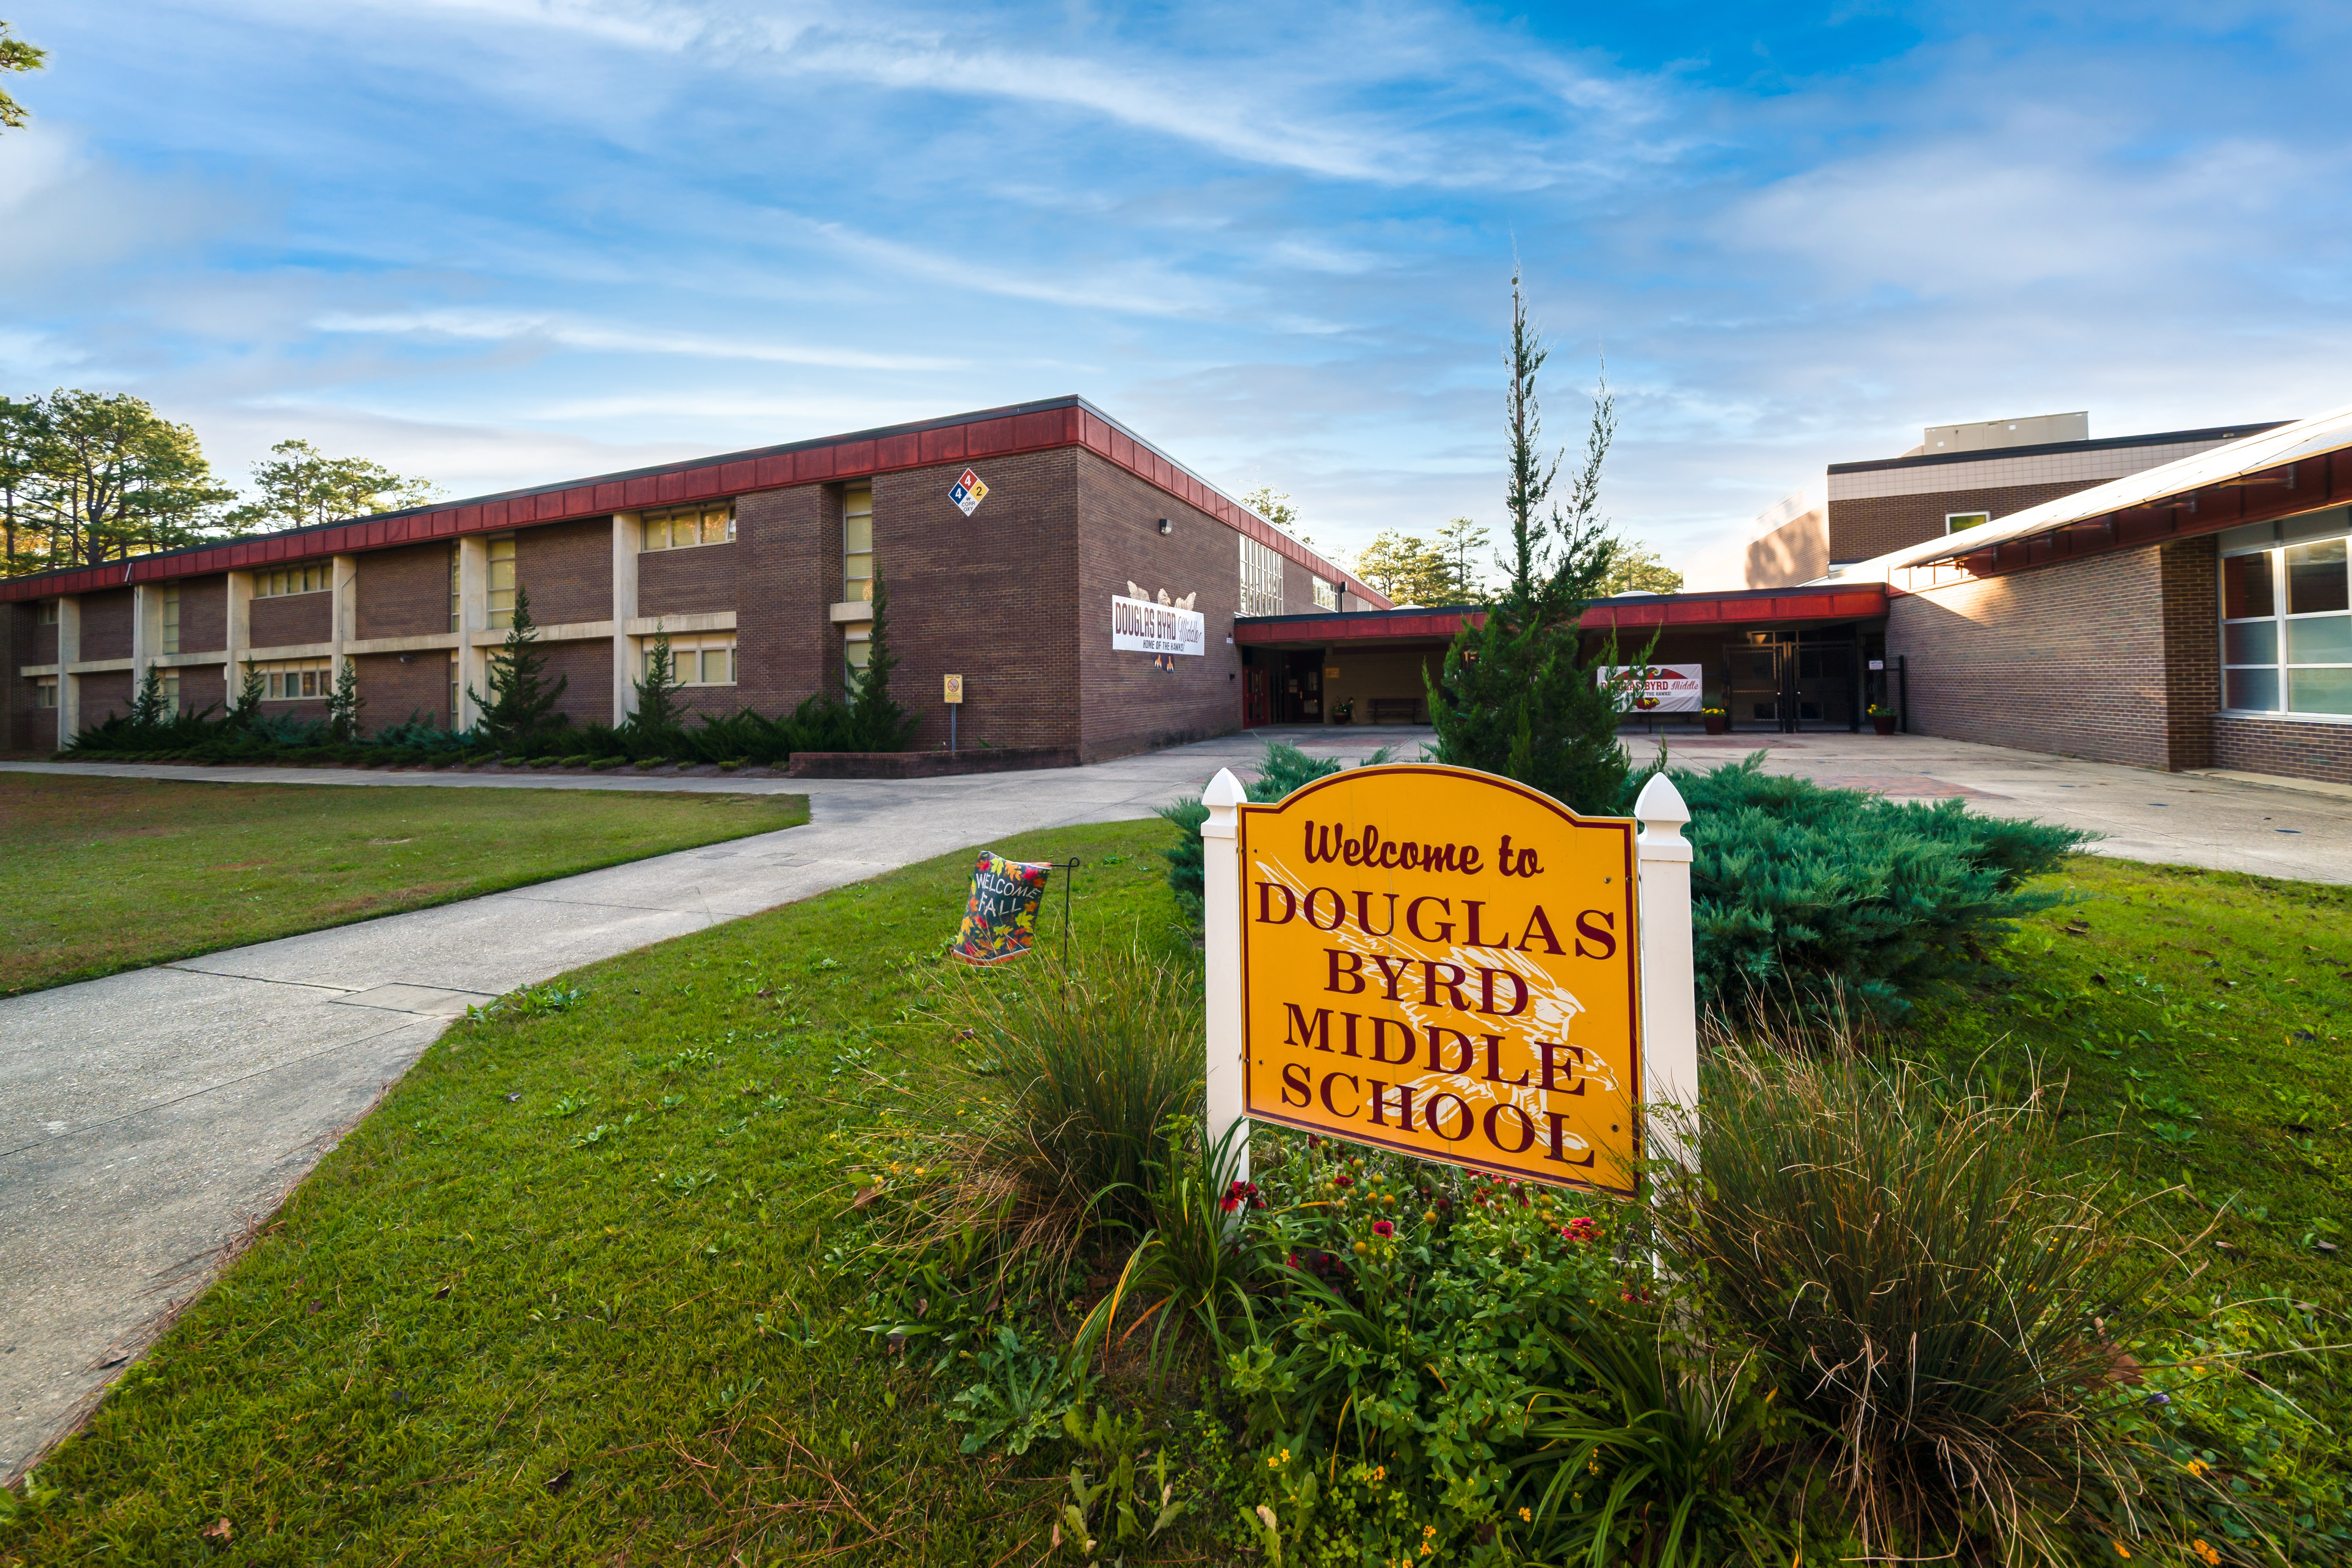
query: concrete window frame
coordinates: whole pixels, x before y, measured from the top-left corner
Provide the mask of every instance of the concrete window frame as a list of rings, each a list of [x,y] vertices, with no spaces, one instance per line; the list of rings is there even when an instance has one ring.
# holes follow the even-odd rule
[[[737,517],[733,500],[704,503],[646,511],[640,514],[640,552],[650,552],[734,543],[737,537]]]

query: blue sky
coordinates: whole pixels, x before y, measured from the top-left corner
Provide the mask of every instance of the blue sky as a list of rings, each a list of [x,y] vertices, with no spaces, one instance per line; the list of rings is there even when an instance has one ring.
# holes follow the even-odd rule
[[[1608,510],[1703,583],[1727,581],[1746,520],[1832,461],[1899,453],[1927,423],[2090,408],[2095,436],[2306,415],[2352,401],[2347,303],[2347,6],[1662,5],[1506,9],[1439,5],[763,5],[715,0],[19,0],[6,14],[53,65],[10,86],[36,121],[0,142],[0,390],[131,389],[194,426],[233,480],[274,440],[297,435],[472,492],[1078,391],[1234,494],[1265,482],[1296,494],[1318,544],[1345,554],[1381,528],[1500,517],[1500,337],[1515,249],[1554,353],[1547,404],[1552,436],[1573,442],[1601,353],[1622,405]]]

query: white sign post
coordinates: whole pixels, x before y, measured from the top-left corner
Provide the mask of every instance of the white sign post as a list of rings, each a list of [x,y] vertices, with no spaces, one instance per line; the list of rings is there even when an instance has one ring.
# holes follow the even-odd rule
[[[1633,812],[1642,827],[1636,837],[1644,1085],[1652,1104],[1673,1106],[1694,1121],[1699,1107],[1698,1059],[1690,879],[1694,848],[1681,835],[1681,826],[1691,819],[1688,806],[1665,773],[1654,774],[1639,795]],[[1653,1127],[1644,1152],[1686,1164],[1691,1163],[1673,1127]]]
[[[1244,1084],[1242,960],[1242,888],[1237,808],[1247,799],[1241,783],[1229,769],[1220,769],[1202,794],[1210,816],[1202,826],[1206,1012],[1206,1134],[1213,1146],[1244,1119]],[[1250,1178],[1247,1129],[1236,1136],[1238,1163],[1232,1179],[1246,1182]]]

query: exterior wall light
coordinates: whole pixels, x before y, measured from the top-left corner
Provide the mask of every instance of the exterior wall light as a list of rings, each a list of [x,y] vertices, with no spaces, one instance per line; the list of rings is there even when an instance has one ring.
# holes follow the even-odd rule
[[[1172,534],[1172,524],[1171,520],[1167,518],[1158,519],[1158,531],[1164,536]]]

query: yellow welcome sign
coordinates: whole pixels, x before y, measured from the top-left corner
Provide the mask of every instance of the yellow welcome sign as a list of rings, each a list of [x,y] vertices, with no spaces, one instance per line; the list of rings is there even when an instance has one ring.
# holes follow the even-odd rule
[[[1473,770],[1406,763],[1349,770],[1303,787],[1276,805],[1240,805],[1237,827],[1241,1111],[1249,1117],[1528,1179],[1630,1192],[1641,1160],[1639,1110],[1644,1099],[1636,823],[1580,816],[1538,792]]]

